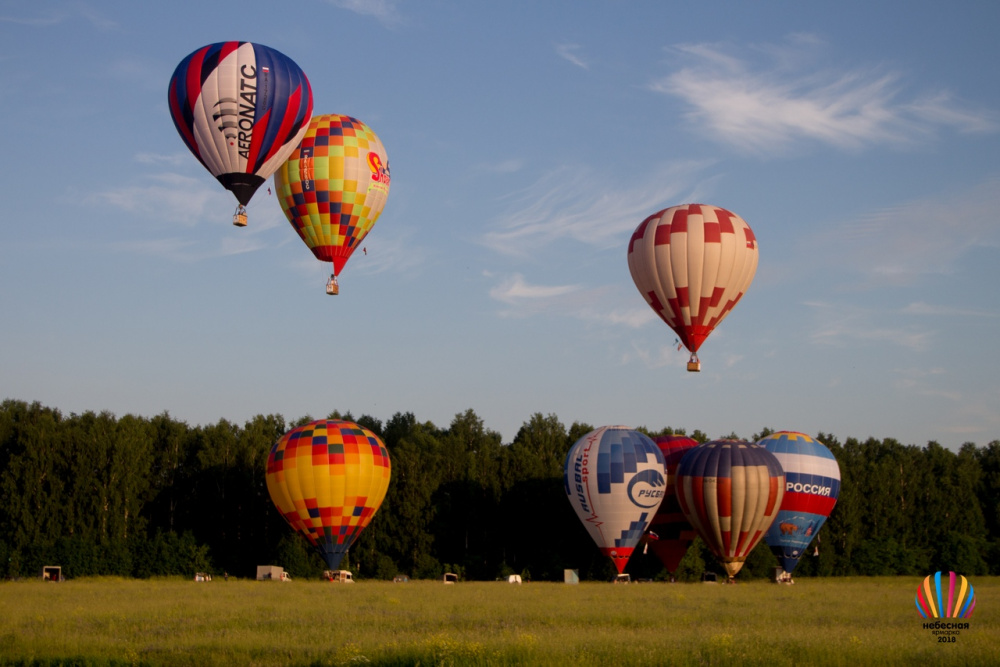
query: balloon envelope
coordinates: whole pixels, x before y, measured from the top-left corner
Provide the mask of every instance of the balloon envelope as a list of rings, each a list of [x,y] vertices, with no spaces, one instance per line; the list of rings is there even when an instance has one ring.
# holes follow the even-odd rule
[[[193,154],[245,206],[258,188],[285,160],[302,138],[312,115],[312,92],[306,75],[290,58],[272,48],[249,42],[229,41],[207,45],[188,55],[177,67],[169,83],[168,98],[171,115],[177,130]]]
[[[801,557],[832,511],[840,493],[840,469],[835,457],[825,445],[807,435],[796,432],[783,431],[766,436],[757,442],[777,458],[785,473],[785,493],[776,519],[765,536],[765,540],[777,556],[785,572],[792,573]]]
[[[677,469],[676,492],[683,513],[732,578],[738,573],[750,552],[762,538],[776,517],[784,492],[784,474],[776,458],[764,448],[755,444],[736,440],[715,440],[691,448],[684,456]]]
[[[743,296],[753,280],[758,261],[758,243],[748,224],[736,214],[716,206],[692,204],[668,208],[650,216],[637,227],[628,245],[628,264],[635,285],[647,302],[662,320],[675,331],[679,339],[691,353],[696,353],[703,342]]]
[[[697,534],[682,512],[676,495],[676,470],[685,453],[699,443],[685,436],[671,435],[653,438],[664,458],[665,463],[666,483],[664,499],[649,526],[649,547],[660,560],[668,572],[674,573]]]
[[[343,557],[361,532],[369,523],[385,497],[390,478],[391,468],[388,452],[377,435],[353,422],[338,420],[318,420],[291,430],[279,439],[272,448],[268,458],[266,482],[272,500],[286,521],[316,547],[331,569],[337,569]]]
[[[314,117],[301,143],[275,173],[275,186],[280,205],[295,231],[320,261],[333,262],[335,275],[339,275],[351,255],[372,228],[383,210],[388,195],[390,182],[389,163],[386,151],[378,137],[367,125],[352,117],[334,114]]]
[[[565,464],[564,479],[565,490],[572,506],[602,553],[611,558],[619,573],[623,572],[628,560],[664,497],[664,461],[659,449],[648,436],[623,426],[605,426],[592,431],[578,440],[568,452]]]

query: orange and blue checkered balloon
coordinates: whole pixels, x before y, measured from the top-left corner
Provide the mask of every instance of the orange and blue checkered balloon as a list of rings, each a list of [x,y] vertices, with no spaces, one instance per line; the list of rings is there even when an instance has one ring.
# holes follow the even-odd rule
[[[356,423],[340,420],[317,420],[291,430],[279,439],[271,449],[267,464],[266,483],[273,502],[286,521],[316,547],[331,569],[338,569],[341,560],[362,531],[370,522],[385,497],[390,479],[391,469],[388,451],[377,435]]]

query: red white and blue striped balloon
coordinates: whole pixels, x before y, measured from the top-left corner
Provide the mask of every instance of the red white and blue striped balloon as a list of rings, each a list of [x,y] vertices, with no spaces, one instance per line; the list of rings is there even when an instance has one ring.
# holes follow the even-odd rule
[[[762,538],[777,515],[785,490],[785,477],[778,460],[764,448],[753,443],[736,440],[715,440],[694,447],[686,453],[677,469],[676,491],[682,512],[726,570],[731,579],[738,573],[749,554]]]
[[[169,84],[168,103],[175,127],[187,146],[208,171],[245,206],[258,188],[289,156],[305,135],[312,115],[313,99],[309,81],[297,64],[279,51],[251,42],[229,41],[207,45],[191,53],[177,66]]]
[[[623,426],[604,426],[589,433],[578,440],[567,454],[564,471],[564,484],[568,499],[601,552],[612,559],[619,573],[623,571],[635,548],[663,500],[665,488],[664,460],[659,448],[648,436]]]
[[[785,472],[785,493],[776,519],[765,537],[766,542],[778,558],[785,572],[791,573],[835,506],[840,490],[840,469],[835,457],[824,444],[802,433],[782,430],[757,441],[776,457]]]

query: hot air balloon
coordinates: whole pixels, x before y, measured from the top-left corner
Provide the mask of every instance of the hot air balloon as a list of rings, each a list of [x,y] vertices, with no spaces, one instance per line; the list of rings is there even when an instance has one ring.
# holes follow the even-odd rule
[[[828,448],[820,442],[802,433],[783,431],[766,436],[757,442],[777,458],[785,474],[785,492],[777,517],[765,537],[766,542],[777,556],[785,573],[791,575],[799,560],[834,508],[840,491],[840,472],[838,463]]]
[[[257,189],[283,163],[305,134],[312,112],[313,101],[310,84],[304,73],[290,58],[272,48],[249,42],[229,41],[207,45],[188,55],[177,67],[171,79],[168,92],[169,109],[177,130],[190,150],[227,190],[232,191],[239,203],[233,222],[238,226],[246,226],[246,206]]]
[[[698,349],[715,328],[729,313],[750,286],[758,264],[758,243],[748,224],[735,213],[711,205],[691,204],[668,208],[650,216],[637,227],[628,245],[628,264],[634,283],[646,301],[663,321],[675,331],[680,341],[691,353],[688,371],[699,371]]]
[[[776,458],[762,446],[737,440],[715,440],[690,448],[681,461],[676,472],[676,494],[683,513],[726,570],[731,582],[742,567],[748,555],[764,535],[776,517],[785,489],[784,474]]]
[[[353,117],[333,114],[314,117],[301,143],[275,174],[275,185],[280,205],[292,226],[318,260],[333,263],[333,271],[327,285],[327,294],[339,294],[338,276],[351,255],[372,228],[383,209],[389,192],[390,176],[388,157],[380,140],[368,126]]]
[[[635,547],[664,498],[665,485],[663,457],[655,443],[646,435],[623,426],[604,426],[589,433],[578,440],[567,453],[564,472],[564,486],[570,503],[603,554],[610,557],[621,575]]]
[[[939,570],[933,575],[927,576],[918,588],[915,599],[915,603],[922,618],[970,618],[975,608],[976,601],[973,587],[964,576],[948,571],[946,581]]]
[[[671,574],[675,573],[680,563],[697,534],[682,512],[675,493],[677,467],[686,452],[697,445],[697,441],[685,436],[675,435],[655,437],[654,441],[662,453],[665,462],[666,482],[664,499],[650,524],[647,535],[647,542],[650,548]]]
[[[341,420],[317,420],[291,430],[280,438],[271,449],[267,463],[266,484],[273,502],[286,521],[316,548],[326,561],[330,570],[336,570],[345,554],[361,532],[369,523],[385,497],[390,478],[391,467],[388,452],[379,437],[369,430],[355,423]]]

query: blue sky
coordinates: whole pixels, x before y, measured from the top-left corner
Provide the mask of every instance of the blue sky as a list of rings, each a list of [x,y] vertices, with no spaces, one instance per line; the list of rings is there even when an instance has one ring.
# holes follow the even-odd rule
[[[700,429],[712,437],[771,428],[954,447],[1000,439],[1000,69],[1000,2],[875,2],[802,3],[506,2],[316,0],[224,3],[42,2],[0,2],[0,353],[0,397],[42,402],[66,413],[99,410],[151,416],[165,411],[193,425],[277,412],[290,419],[340,410],[384,419],[401,410],[442,427],[470,407],[508,443],[534,412],[586,423]],[[188,152],[169,119],[165,90],[176,63],[200,45],[232,39],[264,43],[293,58],[311,79],[316,113],[347,113],[371,125],[387,147],[393,178],[388,202],[365,247],[344,269],[337,298],[323,293],[328,267],[316,262],[263,189],[253,198],[246,230],[230,225],[234,201]],[[748,220],[760,243],[760,267],[744,299],[701,348],[702,373],[685,372],[687,358],[632,284],[625,253],[630,234],[646,215],[690,201],[724,206]]]

